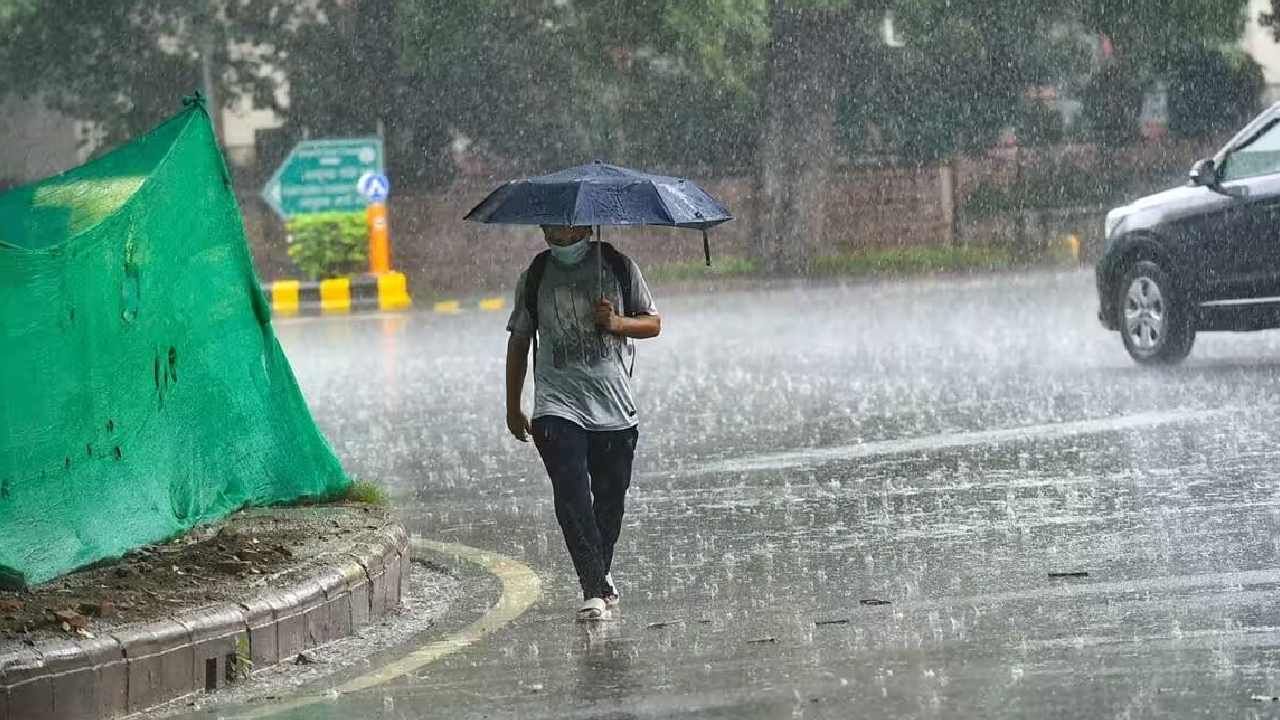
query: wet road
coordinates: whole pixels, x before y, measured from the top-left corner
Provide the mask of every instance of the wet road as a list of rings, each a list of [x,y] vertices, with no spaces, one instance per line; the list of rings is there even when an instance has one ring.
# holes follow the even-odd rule
[[[1270,716],[1280,706],[1251,697],[1280,695],[1280,388],[1280,333],[1202,335],[1187,365],[1166,371],[1135,368],[1116,337],[1098,327],[1090,275],[1070,273],[662,297],[664,334],[641,345],[636,373],[642,419],[638,466],[615,572],[624,596],[621,619],[586,629],[570,620],[577,593],[535,450],[505,435],[501,386],[505,313],[302,321],[281,325],[280,335],[318,419],[353,475],[385,482],[399,498],[412,533],[504,552],[531,565],[543,579],[543,599],[509,627],[409,679],[300,711],[291,717],[483,718],[1214,717]]]

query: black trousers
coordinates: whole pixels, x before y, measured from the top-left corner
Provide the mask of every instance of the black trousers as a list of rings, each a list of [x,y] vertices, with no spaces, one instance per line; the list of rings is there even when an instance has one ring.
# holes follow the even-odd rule
[[[602,597],[610,590],[604,576],[610,572],[614,549],[620,532],[624,511],[625,496],[630,484],[633,458],[638,435],[637,428],[607,432],[588,431],[572,421],[550,416],[534,419],[532,426],[534,442],[542,458],[553,487],[555,513],[582,587],[584,599]]]

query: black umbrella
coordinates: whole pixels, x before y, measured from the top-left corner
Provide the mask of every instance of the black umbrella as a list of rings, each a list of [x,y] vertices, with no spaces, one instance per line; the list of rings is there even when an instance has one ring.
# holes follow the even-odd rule
[[[673,226],[703,231],[705,263],[710,267],[710,252],[706,229],[734,219],[726,209],[695,183],[687,179],[650,174],[597,161],[591,164],[574,167],[546,175],[510,181],[495,190],[465,216],[464,220],[486,223],[536,225],[597,226],[608,225],[622,226],[633,225]],[[601,263],[601,254],[597,251],[597,263]]]

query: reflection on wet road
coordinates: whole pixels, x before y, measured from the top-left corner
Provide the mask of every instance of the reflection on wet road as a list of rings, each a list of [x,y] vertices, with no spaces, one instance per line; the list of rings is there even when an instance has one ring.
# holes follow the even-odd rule
[[[1090,275],[1073,273],[659,297],[665,334],[641,345],[636,372],[643,421],[637,472],[615,573],[624,595],[621,619],[592,627],[575,626],[570,617],[577,589],[552,514],[549,488],[533,448],[506,437],[502,409],[503,315],[490,314],[325,320],[281,325],[280,335],[318,419],[353,474],[387,483],[401,500],[411,532],[513,555],[542,576],[544,599],[505,630],[402,681],[334,700],[306,717],[472,718],[651,717],[1241,717],[1272,711],[1251,696],[1280,694],[1280,424],[1280,334],[1203,335],[1188,364],[1168,371],[1134,367],[1115,336],[1098,328]]]

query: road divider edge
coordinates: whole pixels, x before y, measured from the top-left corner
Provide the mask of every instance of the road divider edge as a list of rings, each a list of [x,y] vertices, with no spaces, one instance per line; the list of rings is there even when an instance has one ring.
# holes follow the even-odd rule
[[[525,613],[541,597],[541,582],[537,575],[528,565],[502,554],[464,545],[429,540],[419,537],[410,537],[409,546],[414,558],[419,558],[424,553],[434,555],[454,564],[463,562],[475,565],[498,578],[502,585],[502,592],[497,602],[480,617],[459,630],[420,646],[398,659],[335,687],[324,695],[306,695],[269,707],[259,708],[245,714],[227,716],[245,720],[286,714],[314,704],[333,701],[334,697],[364,691],[417,672],[429,664],[471,646],[488,635],[504,627]]]
[[[312,281],[290,279],[268,282],[264,287],[273,314],[279,317],[290,317],[302,315],[339,315],[354,312],[390,312],[406,310],[413,306],[405,275],[398,272],[390,272]],[[507,308],[506,297],[492,296],[469,302],[453,299],[438,300],[432,304],[431,311],[437,314],[454,315],[473,309],[483,312],[498,312]]]

